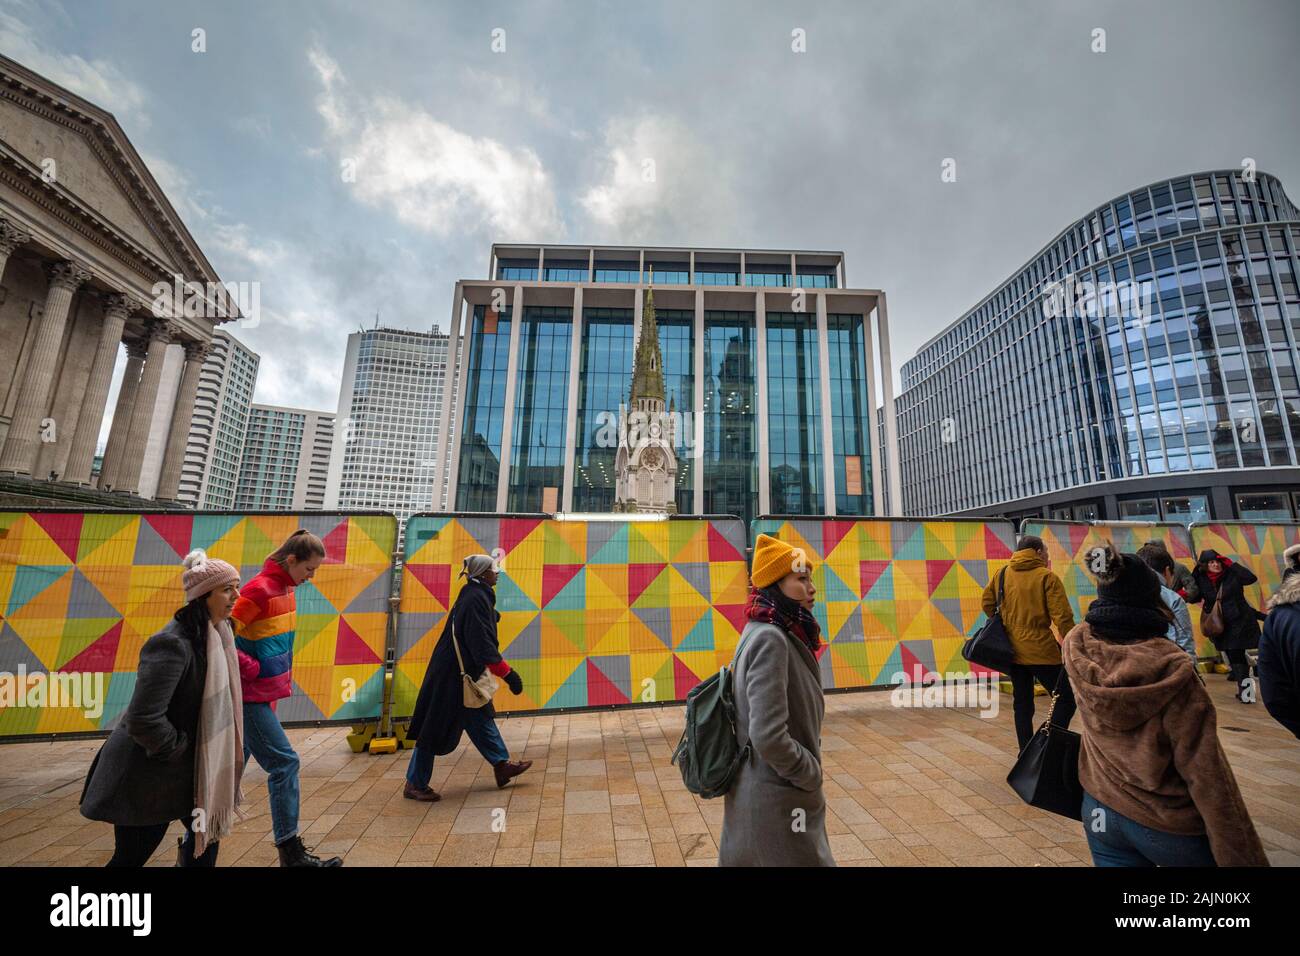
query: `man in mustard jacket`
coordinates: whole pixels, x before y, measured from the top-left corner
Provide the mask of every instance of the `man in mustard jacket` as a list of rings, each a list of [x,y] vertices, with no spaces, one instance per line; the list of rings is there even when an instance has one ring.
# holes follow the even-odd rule
[[[1061,579],[1050,570],[1046,549],[1040,537],[1025,534],[1019,539],[1017,547],[1005,569],[1005,582],[1001,616],[1015,652],[1015,663],[1006,674],[1012,682],[1014,721],[1020,749],[1024,748],[1034,734],[1034,680],[1038,681],[1050,693],[1055,690],[1060,696],[1053,714],[1053,725],[1066,729],[1075,712],[1075,702],[1068,678],[1064,676],[1059,642],[1074,626],[1074,616]],[[984,612],[991,615],[997,605],[999,579],[1003,572],[998,572],[985,589],[982,601]]]

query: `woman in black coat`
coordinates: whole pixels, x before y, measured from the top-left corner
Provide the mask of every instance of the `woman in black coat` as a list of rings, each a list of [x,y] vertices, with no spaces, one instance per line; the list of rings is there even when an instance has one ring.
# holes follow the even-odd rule
[[[185,826],[185,840],[178,842],[178,866],[214,867],[220,838],[229,831],[242,799],[239,784],[242,765],[242,710],[235,706],[241,696],[238,666],[228,620],[239,594],[239,573],[230,563],[209,558],[200,550],[187,555],[182,582],[188,600],[164,629],[148,639],[141,649],[132,697],[123,716],[92,762],[83,789],[79,808],[85,818],[114,824],[115,850],[108,867],[142,867],[161,843],[172,820]]]
[[[491,557],[480,553],[466,558],[460,576],[468,578],[447,617],[442,634],[431,657],[407,731],[407,738],[415,740],[404,789],[405,798],[429,802],[440,800],[440,795],[429,787],[435,756],[448,754],[458,746],[462,733],[468,733],[473,744],[493,767],[498,788],[528,769],[533,761],[512,761],[495,722],[495,712],[491,702],[477,709],[464,706],[462,674],[451,634],[458,643],[466,674],[477,681],[485,668],[505,682],[516,696],[522,693],[522,679],[500,656],[496,627],[501,615],[495,609],[495,590],[499,574]]]
[[[1218,638],[1211,638],[1216,648],[1227,657],[1230,668],[1229,678],[1238,684],[1237,699],[1247,703],[1252,702],[1249,697],[1243,699],[1242,692],[1249,677],[1246,651],[1258,648],[1260,636],[1259,622],[1266,616],[1248,603],[1243,588],[1257,582],[1257,576],[1243,565],[1235,562],[1212,549],[1205,549],[1200,555],[1193,573],[1199,592],[1196,603],[1202,603],[1202,622],[1212,612],[1216,603],[1221,602],[1224,631]]]

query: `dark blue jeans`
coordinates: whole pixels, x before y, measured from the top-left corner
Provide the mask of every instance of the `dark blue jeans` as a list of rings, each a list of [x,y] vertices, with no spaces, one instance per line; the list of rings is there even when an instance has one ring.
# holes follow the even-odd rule
[[[1097,801],[1085,791],[1082,806],[1084,828],[1095,867],[1216,866],[1207,835],[1192,836],[1167,833],[1144,826]],[[1096,825],[1101,832],[1093,832]]]
[[[243,706],[245,739],[244,756],[246,763],[250,753],[268,774],[268,787],[274,842],[278,845],[298,835],[300,791],[299,776],[300,761],[270,704],[245,702]]]
[[[465,708],[464,725],[465,731],[484,759],[493,765],[509,759],[509,752],[492,717],[487,716],[486,708]],[[417,746],[412,752],[406,779],[415,788],[422,789],[428,786],[433,770],[435,755],[428,751],[422,750]]]

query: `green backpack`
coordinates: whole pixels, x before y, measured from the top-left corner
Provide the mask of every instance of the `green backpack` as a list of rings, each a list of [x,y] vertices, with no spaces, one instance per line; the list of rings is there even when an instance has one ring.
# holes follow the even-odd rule
[[[732,667],[722,666],[719,672],[692,688],[686,699],[686,719],[684,732],[672,756],[672,763],[678,766],[687,790],[706,799],[716,798],[727,793],[743,761],[749,756],[750,745],[740,748],[737,737],[733,668],[742,648],[738,646]]]

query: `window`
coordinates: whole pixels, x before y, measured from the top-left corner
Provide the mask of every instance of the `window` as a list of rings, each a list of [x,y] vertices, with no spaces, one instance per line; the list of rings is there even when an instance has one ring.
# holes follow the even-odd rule
[[[1164,520],[1188,524],[1195,522],[1204,522],[1209,520],[1208,496],[1200,494],[1178,497],[1166,497],[1161,500],[1161,508]]]
[[[1291,502],[1286,492],[1264,492],[1260,493],[1236,494],[1237,513],[1240,519],[1250,521],[1290,521],[1294,516]]]
[[[1159,502],[1154,498],[1142,498],[1140,499],[1122,500],[1118,502],[1119,514],[1119,519],[1125,521],[1149,521],[1156,522],[1160,520]]]

